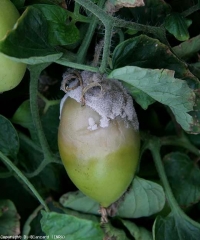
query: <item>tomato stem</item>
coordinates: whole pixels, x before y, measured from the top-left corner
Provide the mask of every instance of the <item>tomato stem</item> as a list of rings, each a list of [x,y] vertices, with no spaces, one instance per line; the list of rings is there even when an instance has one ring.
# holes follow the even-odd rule
[[[162,161],[160,153],[160,146],[161,148],[160,140],[157,138],[153,138],[153,139],[149,141],[149,143],[148,147],[152,154],[156,167],[164,188],[168,202],[173,213],[179,215],[187,221],[199,228],[200,226],[200,224],[196,222],[184,213],[183,211],[178,204],[173,194],[167,178]]]
[[[97,72],[99,71],[98,68],[91,66],[86,65],[73,62],[66,60],[61,58],[61,59],[55,61],[55,63],[65,66],[76,69],[89,71],[93,72]]]
[[[163,184],[168,202],[173,212],[177,212],[177,209],[179,209],[179,206],[173,194],[167,178],[164,168],[161,158],[160,153],[160,146],[161,148],[160,140],[156,138],[153,138],[155,139],[149,141],[148,147],[152,154],[157,170],[160,178]]]
[[[192,153],[193,153],[198,156],[200,156],[200,150],[197,148],[192,144],[191,143],[184,134],[183,136],[182,134],[182,136],[178,138],[177,136],[169,136],[161,138],[161,144],[162,146],[169,145],[179,146],[184,148],[188,150]]]
[[[33,120],[38,136],[39,141],[41,145],[42,150],[46,159],[51,159],[52,156],[51,151],[45,136],[40,118],[38,106],[38,81],[40,74],[44,68],[45,69],[49,64],[41,64],[39,65],[30,67],[30,102],[31,112]]]
[[[10,160],[8,157],[6,157],[0,150],[0,158],[2,159],[6,166],[7,166],[13,170],[17,175],[27,186],[38,200],[42,205],[47,212],[49,212],[50,211],[48,207],[45,202],[35,188],[31,183],[22,173]]]
[[[197,4],[191,7],[183,12],[182,13],[183,16],[186,17],[199,10],[200,8],[200,6],[198,2]]]
[[[85,58],[89,47],[92,39],[95,32],[95,30],[99,21],[99,19],[95,16],[93,16],[89,25],[89,27],[87,31],[77,53],[77,57],[78,63],[83,63],[85,62]],[[104,6],[105,0],[101,0],[98,3],[98,5],[101,9]]]
[[[166,32],[164,28],[165,27],[157,27],[140,24],[133,22],[126,21],[112,16],[102,9],[102,7],[95,4],[92,1],[88,0],[74,0],[81,5],[96,16],[103,24],[105,28],[104,47],[103,52],[103,56],[100,68],[100,73],[105,73],[109,58],[110,48],[112,36],[112,33],[113,27],[120,28],[127,28],[135,30],[140,31],[148,32],[153,34],[160,40],[164,43],[169,46],[169,44],[166,37]],[[87,44],[85,48],[85,49],[81,47],[81,54],[83,57],[83,53],[85,53],[88,48]],[[96,23],[95,24],[91,24],[91,29],[89,29],[89,33],[92,33],[91,37],[93,34],[93,27],[94,27]],[[104,2],[103,0],[99,2]],[[90,40],[88,40],[89,44]],[[79,53],[80,55],[80,51],[79,49]]]
[[[50,163],[61,163],[52,153],[44,133],[42,125],[40,118],[38,106],[38,81],[41,71],[49,65],[49,63],[47,64],[43,64],[32,66],[29,67],[30,73],[30,100],[31,112],[33,120],[41,147],[42,152],[44,156],[43,160],[35,171],[31,173],[26,173],[27,178],[28,177],[33,177],[39,174],[45,167],[47,165]]]

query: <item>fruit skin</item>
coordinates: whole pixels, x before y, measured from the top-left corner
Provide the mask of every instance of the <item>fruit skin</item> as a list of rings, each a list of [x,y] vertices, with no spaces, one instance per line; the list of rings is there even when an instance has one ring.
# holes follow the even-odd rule
[[[0,92],[8,91],[8,90],[12,89],[18,85],[22,79],[26,70],[26,64],[16,62],[10,59],[5,55],[2,53],[0,53]],[[19,14],[16,8],[13,3],[9,0],[1,0],[0,3],[0,41],[4,38],[8,31],[12,29],[20,15]]]
[[[58,134],[58,144],[61,158],[69,176],[75,185],[86,195],[99,202],[102,207],[107,207],[120,198],[127,189],[133,178],[138,164],[140,143],[139,132],[134,130],[132,126],[127,127],[121,118],[111,120],[109,126],[105,128],[99,128],[93,131],[87,129],[88,125],[88,119],[92,117],[98,124],[101,116],[88,106],[80,106],[82,105],[69,97],[68,97],[62,109],[61,117]]]

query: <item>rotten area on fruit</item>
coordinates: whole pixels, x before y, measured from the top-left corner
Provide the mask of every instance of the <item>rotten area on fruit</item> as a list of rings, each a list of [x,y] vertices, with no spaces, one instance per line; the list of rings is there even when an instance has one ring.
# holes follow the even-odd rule
[[[84,87],[83,86],[83,80],[81,74],[77,71],[72,71],[74,72],[67,73],[63,76],[63,80],[61,84],[61,88],[60,89],[62,90],[66,93],[77,88],[79,86],[81,87],[82,91],[81,101],[80,101],[82,106],[86,105],[85,104],[85,100],[84,95],[90,88],[96,87],[100,87],[102,91],[102,88],[100,84],[96,82],[90,83],[88,86]],[[67,85],[72,79],[77,80],[78,80],[75,86],[70,87]]]
[[[61,105],[60,109],[62,110],[63,105],[66,99],[69,97],[79,102],[82,106],[86,105],[90,107],[95,111],[101,116],[100,127],[106,127],[109,125],[109,121],[119,116],[124,119],[127,124],[132,124],[135,130],[139,130],[139,125],[133,104],[132,98],[127,92],[120,82],[114,79],[107,79],[105,75],[101,75],[100,73],[94,73],[86,71],[81,71],[83,72],[68,70],[63,76],[63,80],[61,84],[61,88],[66,94],[61,101]]]
[[[105,74],[96,73],[85,71],[78,71],[68,70],[63,75],[63,80],[61,84],[61,89],[66,93],[60,104],[60,121],[58,142],[61,158],[68,174],[72,181],[77,187],[81,191],[86,195],[92,198],[100,204],[101,224],[102,226],[108,222],[108,217],[112,217],[116,214],[119,204],[123,199],[125,193],[134,177],[138,162],[139,156],[139,125],[132,98],[120,82],[115,79],[107,79]],[[106,162],[104,167],[100,164]],[[117,132],[113,134],[113,130]],[[74,104],[76,109],[74,111]]]

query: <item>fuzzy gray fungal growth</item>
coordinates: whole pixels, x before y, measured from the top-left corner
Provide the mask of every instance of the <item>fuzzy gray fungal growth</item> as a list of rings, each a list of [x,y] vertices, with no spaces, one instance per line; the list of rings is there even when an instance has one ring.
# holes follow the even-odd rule
[[[106,77],[98,73],[94,73],[86,71],[82,71],[81,74],[83,86],[79,86],[72,90],[68,91],[61,101],[60,112],[64,103],[68,96],[81,103],[83,94],[84,93],[85,104],[91,108],[98,113],[101,117],[99,126],[103,128],[108,127],[111,120],[117,118],[115,117],[120,117],[124,120],[128,127],[130,123],[136,131],[139,129],[139,125],[136,113],[134,108],[132,99],[120,82],[118,80],[110,79],[106,79]],[[95,130],[98,128],[96,124],[93,119],[88,119],[89,127],[87,128],[91,130]],[[78,80],[76,79],[69,84],[69,88],[73,88],[77,84]],[[67,71],[63,76],[63,81],[69,73]]]

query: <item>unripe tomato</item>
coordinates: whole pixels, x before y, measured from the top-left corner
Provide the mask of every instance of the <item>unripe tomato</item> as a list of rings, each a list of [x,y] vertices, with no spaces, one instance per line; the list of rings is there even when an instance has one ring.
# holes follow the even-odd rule
[[[102,207],[107,207],[120,198],[126,190],[133,179],[138,163],[140,142],[138,129],[136,130],[133,125],[127,123],[122,117],[118,116],[110,120],[107,127],[100,127],[101,118],[100,114],[87,105],[83,106],[78,102],[72,98],[68,96],[62,107],[58,136],[58,143],[60,155],[67,172],[70,178],[77,187],[86,195],[99,202]]]
[[[10,59],[5,55],[2,53],[0,53],[0,92],[8,91],[9,90],[15,87],[19,84],[23,77],[26,70],[26,65],[22,63],[16,62]],[[9,0],[1,0],[0,3],[0,40],[2,40],[8,32],[8,31],[12,29],[16,22],[19,17],[19,14],[16,8],[13,3]]]

